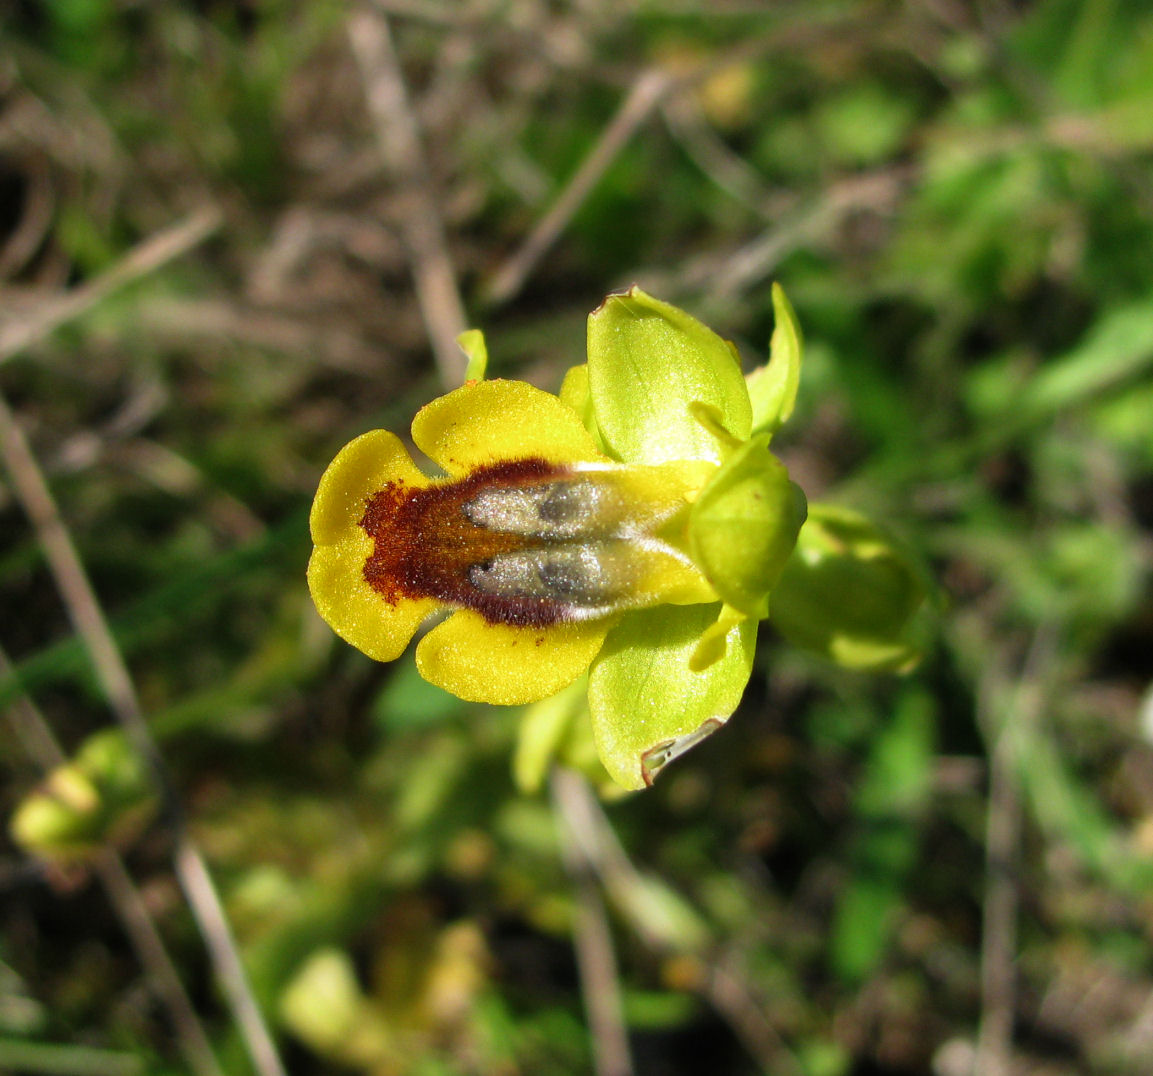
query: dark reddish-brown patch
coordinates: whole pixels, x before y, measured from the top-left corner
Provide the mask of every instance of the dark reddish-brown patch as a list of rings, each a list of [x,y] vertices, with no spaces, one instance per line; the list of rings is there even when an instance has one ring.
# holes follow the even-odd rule
[[[543,545],[539,539],[489,530],[473,523],[464,512],[464,506],[483,491],[494,488],[529,487],[565,476],[569,468],[537,458],[497,462],[477,469],[463,478],[418,488],[394,481],[368,498],[360,525],[374,541],[374,550],[364,565],[364,578],[389,604],[431,597],[450,605],[473,609],[490,622],[530,627],[544,627],[568,619],[569,606],[551,599],[487,593],[476,589],[469,580],[469,570],[501,554]]]

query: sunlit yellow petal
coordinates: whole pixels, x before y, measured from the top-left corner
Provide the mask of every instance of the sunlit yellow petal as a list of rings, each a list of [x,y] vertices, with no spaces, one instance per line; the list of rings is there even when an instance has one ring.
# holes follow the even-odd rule
[[[321,616],[337,634],[375,660],[392,661],[403,652],[422,620],[439,606],[434,599],[404,600],[392,606],[366,582],[363,573],[365,561],[373,547],[372,540],[356,527],[344,540],[315,547],[308,566],[308,581],[313,600]]]
[[[419,448],[453,476],[497,460],[536,457],[555,462],[602,461],[594,440],[575,411],[556,397],[524,382],[498,379],[466,384],[420,409],[412,424],[412,437]]]
[[[389,431],[375,430],[361,435],[343,448],[323,474],[311,511],[310,524],[313,541],[319,545],[337,542],[358,531],[367,498],[391,481],[400,480],[412,485],[425,486],[429,482],[414,465],[401,441]]]
[[[488,624],[479,614],[461,609],[425,636],[419,644],[415,657],[422,677],[465,700],[505,705],[527,704],[547,697],[562,689],[586,669],[599,650],[614,620],[610,618],[571,624],[561,624],[537,629]]]

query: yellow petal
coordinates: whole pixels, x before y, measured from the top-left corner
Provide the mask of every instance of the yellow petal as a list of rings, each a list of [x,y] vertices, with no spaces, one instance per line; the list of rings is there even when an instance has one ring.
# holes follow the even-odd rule
[[[315,547],[308,566],[308,581],[313,600],[321,616],[339,636],[375,660],[392,661],[403,652],[423,619],[440,606],[435,599],[404,600],[392,605],[370,587],[363,575],[364,562],[373,549],[372,540],[356,527],[344,540]]]
[[[375,430],[361,435],[343,448],[323,474],[312,506],[310,525],[314,543],[322,545],[340,541],[359,531],[359,524],[364,513],[366,499],[390,482],[399,480],[414,486],[427,486],[428,480],[413,464],[402,442],[389,431]]]
[[[519,705],[537,701],[558,692],[584,671],[598,652],[614,619],[608,618],[536,629],[489,624],[477,613],[461,609],[422,638],[415,653],[418,670],[425,679],[466,700],[504,705]]]
[[[497,460],[537,457],[553,462],[596,461],[604,459],[575,411],[556,397],[524,382],[500,379],[469,383],[431,402],[416,415],[412,425],[412,437],[419,448],[450,474],[457,475]]]

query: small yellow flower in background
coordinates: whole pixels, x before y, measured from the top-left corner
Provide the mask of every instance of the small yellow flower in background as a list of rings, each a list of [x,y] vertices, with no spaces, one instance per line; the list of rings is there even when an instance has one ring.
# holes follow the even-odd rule
[[[588,364],[570,371],[558,397],[516,380],[483,380],[486,351],[479,332],[464,335],[470,381],[420,410],[410,428],[415,445],[445,473],[432,479],[417,469],[398,437],[380,429],[360,436],[341,451],[322,477],[310,517],[314,549],[308,572],[310,590],[320,614],[342,638],[381,662],[398,658],[427,618],[449,612],[415,647],[420,675],[465,700],[523,705],[552,697],[588,671],[587,706],[598,756],[611,777],[626,789],[648,785],[666,763],[728,721],[750,676],[757,629],[805,520],[805,499],[767,445],[794,408],[802,347],[791,309],[779,289],[773,289],[777,322],[770,363],[744,378],[734,347],[685,313],[634,288],[608,298],[589,318]],[[793,574],[794,588],[804,594],[807,572],[831,563],[821,545]],[[797,631],[831,650],[833,634],[814,631],[802,600]],[[836,566],[856,571],[839,549]]]

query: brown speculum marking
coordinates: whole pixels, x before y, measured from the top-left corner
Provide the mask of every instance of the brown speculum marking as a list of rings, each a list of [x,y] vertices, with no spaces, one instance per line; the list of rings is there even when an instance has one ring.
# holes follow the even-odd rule
[[[461,478],[416,488],[394,481],[368,498],[361,525],[375,545],[364,566],[364,578],[388,603],[427,598],[474,610],[490,622],[533,628],[603,615],[615,609],[629,581],[626,542],[614,533],[622,511],[615,490],[562,465],[536,458],[497,462],[480,468]]]

